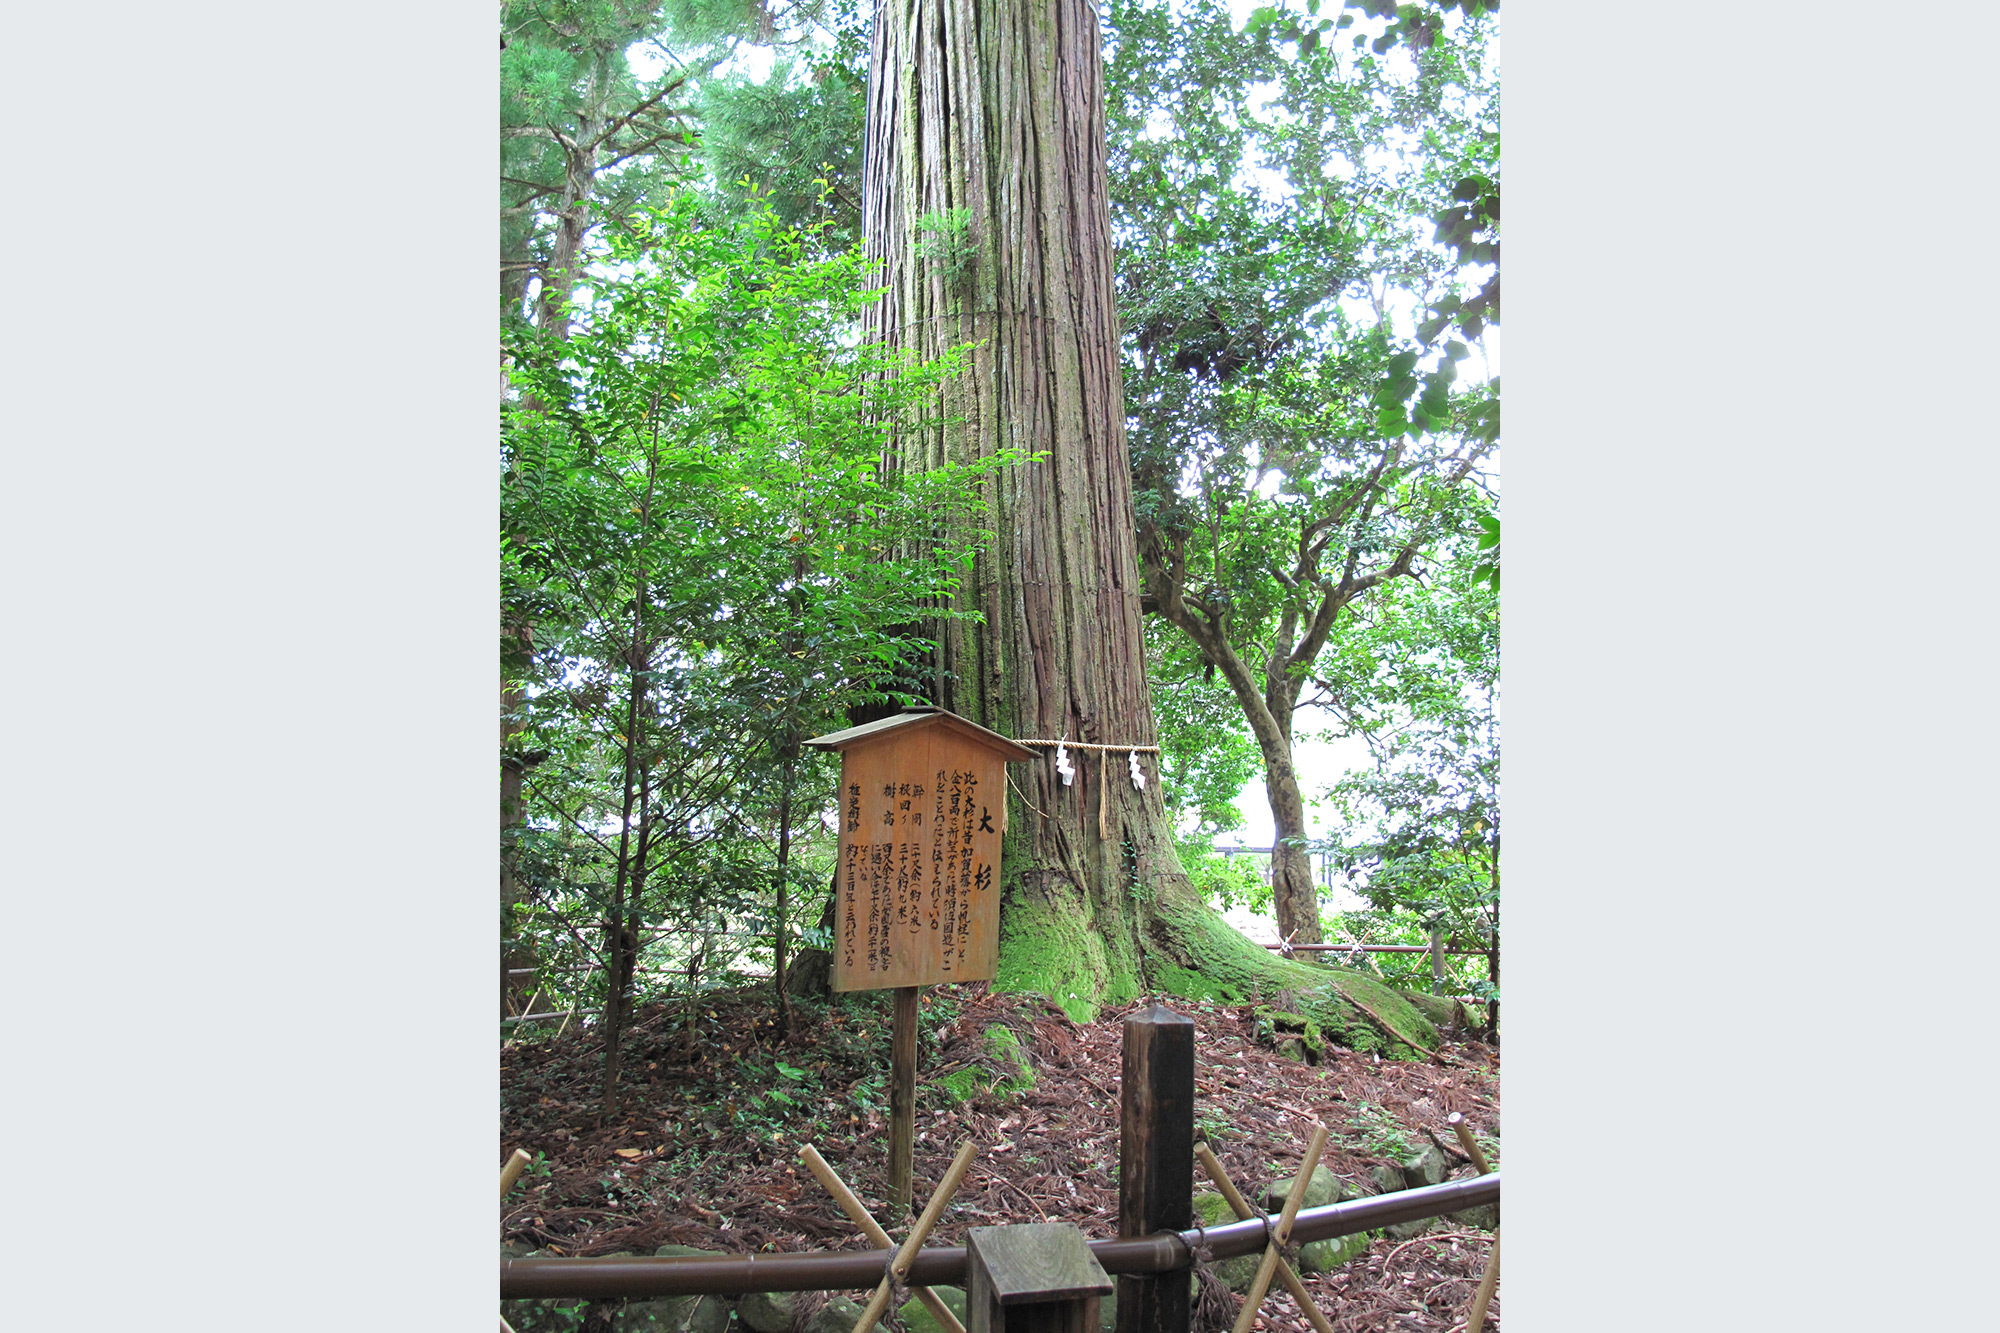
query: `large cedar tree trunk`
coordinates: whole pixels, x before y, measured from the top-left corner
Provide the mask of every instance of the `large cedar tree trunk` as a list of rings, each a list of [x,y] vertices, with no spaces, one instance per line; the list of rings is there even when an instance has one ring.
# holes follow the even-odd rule
[[[901,442],[902,461],[913,466],[988,456],[1005,445],[1047,456],[1003,474],[988,487],[988,520],[997,537],[959,595],[984,613],[985,625],[946,624],[934,692],[939,704],[1012,737],[1153,746],[1157,739],[1145,672],[1110,242],[1100,31],[1093,7],[1078,0],[884,0],[875,16],[864,190],[865,240],[887,292],[870,313],[871,335],[927,354],[977,341],[971,370],[948,387],[944,413],[959,420]],[[1138,953],[1169,943],[1154,937],[1151,904],[1189,896],[1159,792],[1155,757],[1141,757],[1149,785],[1135,791],[1125,755],[1075,752],[1076,783],[1065,788],[1050,759],[1014,765],[1004,859],[1001,985],[1042,991],[1077,1009],[1118,1002],[1145,989]]]
[[[932,695],[941,705],[1017,739],[1151,746],[1157,739],[1146,675],[1110,237],[1100,32],[1094,9],[1082,0],[886,0],[875,15],[864,187],[865,243],[885,294],[869,313],[869,335],[927,355],[975,342],[971,369],[946,388],[942,425],[900,440],[897,461],[911,467],[987,456],[1006,446],[1046,455],[989,483],[986,518],[996,537],[959,594],[985,621],[942,626]],[[1154,755],[1142,756],[1145,790],[1134,790],[1125,753],[1074,751],[1075,785],[1065,787],[1049,757],[1011,766],[998,986],[1047,994],[1078,1014],[1149,991],[1241,997],[1292,991],[1349,1045],[1379,1041],[1379,1034],[1335,991],[1319,991],[1330,971],[1268,956],[1196,899],[1173,846]],[[1353,977],[1373,1008],[1419,1039],[1435,1039],[1427,1022],[1381,986]]]

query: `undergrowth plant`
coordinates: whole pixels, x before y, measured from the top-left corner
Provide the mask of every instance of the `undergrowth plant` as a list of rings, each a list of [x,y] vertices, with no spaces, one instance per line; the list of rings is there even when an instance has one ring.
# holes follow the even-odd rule
[[[1363,1101],[1357,1104],[1347,1122],[1349,1128],[1354,1130],[1362,1146],[1376,1155],[1400,1160],[1413,1154],[1414,1148],[1401,1122],[1387,1108],[1372,1102]]]

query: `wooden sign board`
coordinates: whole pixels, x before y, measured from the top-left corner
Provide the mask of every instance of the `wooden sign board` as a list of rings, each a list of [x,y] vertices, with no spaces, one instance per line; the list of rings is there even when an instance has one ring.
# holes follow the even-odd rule
[[[1036,752],[946,712],[933,710],[912,712],[813,739],[806,744],[842,752],[842,767],[832,988],[837,992],[993,979],[997,962],[1000,843],[1005,826],[1006,762],[1034,758]]]

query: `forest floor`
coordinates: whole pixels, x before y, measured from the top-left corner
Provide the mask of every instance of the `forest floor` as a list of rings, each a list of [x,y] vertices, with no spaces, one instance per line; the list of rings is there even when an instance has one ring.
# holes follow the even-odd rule
[[[615,1120],[601,1121],[602,1044],[592,1027],[519,1040],[501,1053],[501,1158],[522,1147],[537,1159],[502,1205],[502,1239],[550,1255],[648,1254],[664,1243],[735,1253],[864,1248],[849,1222],[798,1157],[811,1142],[898,1239],[908,1230],[885,1205],[889,994],[878,991],[795,1005],[795,1035],[780,1039],[767,986],[641,1008],[626,1039],[624,1104]],[[967,1226],[1068,1219],[1093,1238],[1116,1236],[1121,1021],[1132,1005],[1080,1025],[1036,997],[994,994],[973,985],[927,989],[921,1014],[915,1192],[921,1206],[961,1140],[971,1136],[981,1150],[931,1243],[962,1245]],[[1469,1176],[1445,1117],[1458,1110],[1492,1147],[1498,1136],[1498,1051],[1475,1041],[1445,1043],[1447,1062],[1387,1060],[1330,1046],[1318,1066],[1288,1059],[1258,1040],[1251,1008],[1169,1001],[1197,1023],[1197,1126],[1247,1196],[1297,1171],[1313,1123],[1332,1130],[1322,1161],[1357,1194],[1373,1193],[1369,1169],[1438,1141],[1460,1177]],[[1439,1219],[1428,1236],[1407,1243],[1381,1238],[1336,1271],[1304,1279],[1339,1333],[1462,1328],[1492,1237]],[[1034,1086],[952,1104],[939,1081],[970,1066],[1005,1074],[987,1031],[998,1024],[1014,1033],[1033,1065]],[[1303,1333],[1310,1326],[1281,1290],[1265,1301],[1263,1327]],[[1497,1296],[1486,1327],[1498,1328]]]

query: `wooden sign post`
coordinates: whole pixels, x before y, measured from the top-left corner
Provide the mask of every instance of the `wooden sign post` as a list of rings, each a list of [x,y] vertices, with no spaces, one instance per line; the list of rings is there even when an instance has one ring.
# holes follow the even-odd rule
[[[1036,752],[945,711],[919,708],[889,718],[815,738],[805,744],[842,753],[832,980],[835,992],[885,988],[895,990],[890,1089],[890,1202],[902,1212],[911,1204],[918,988],[939,982],[992,980],[997,963],[1000,843],[1006,824],[1006,762],[1037,758]]]

